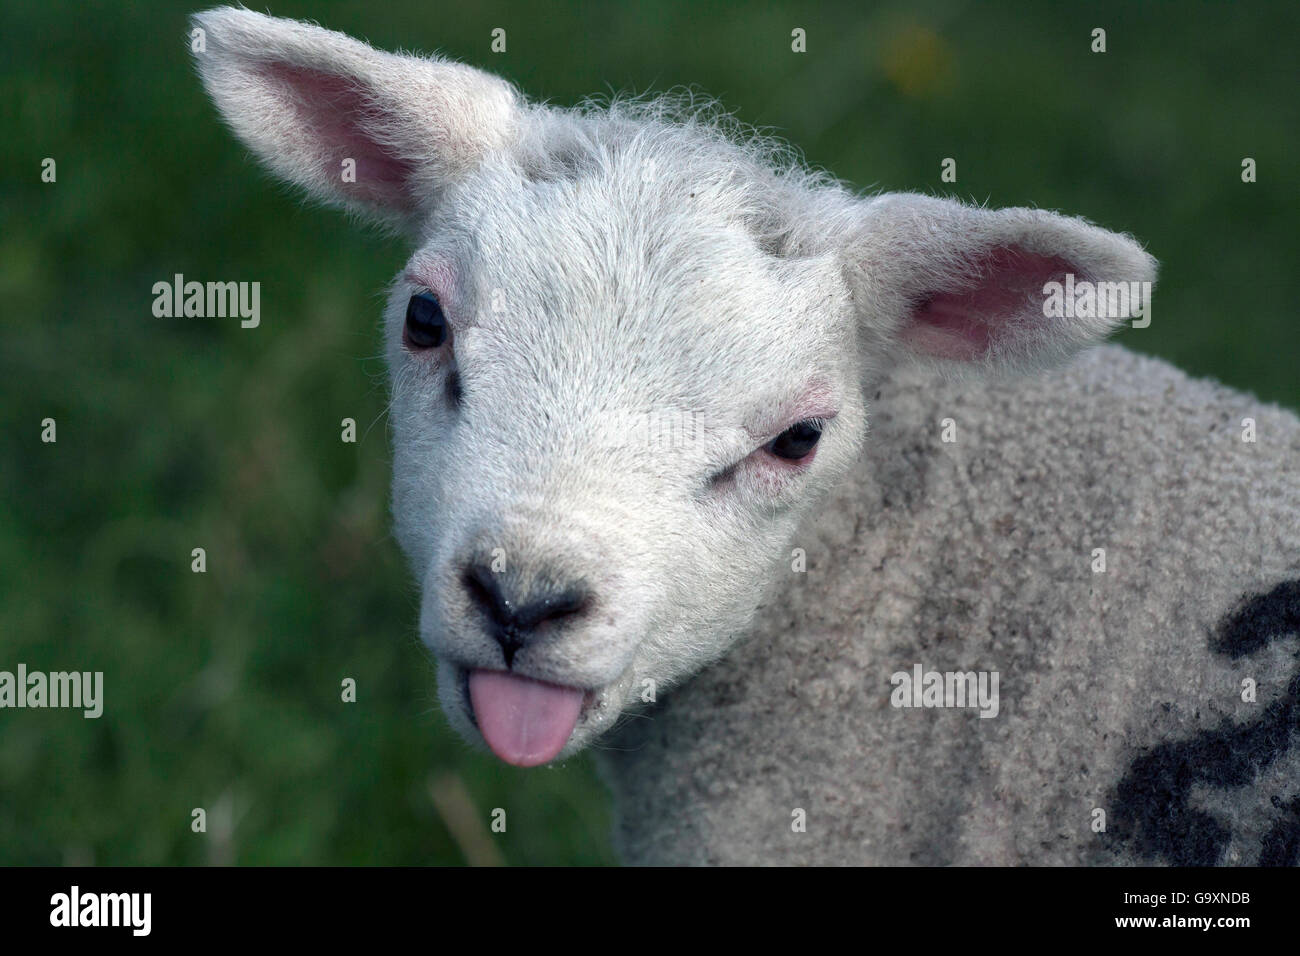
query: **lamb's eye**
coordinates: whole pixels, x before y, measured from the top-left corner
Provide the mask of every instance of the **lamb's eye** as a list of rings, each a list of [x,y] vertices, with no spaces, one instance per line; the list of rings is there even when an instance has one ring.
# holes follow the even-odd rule
[[[779,458],[795,461],[805,458],[812,452],[821,435],[823,423],[815,418],[797,423],[784,431],[766,446],[769,452]]]
[[[423,350],[439,347],[447,338],[447,322],[440,304],[434,293],[427,291],[421,291],[411,296],[407,307],[405,323],[405,337],[410,348]]]

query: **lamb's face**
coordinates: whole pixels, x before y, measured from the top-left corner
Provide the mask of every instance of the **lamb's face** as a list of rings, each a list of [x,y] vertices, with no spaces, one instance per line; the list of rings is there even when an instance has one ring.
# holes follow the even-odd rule
[[[735,215],[735,196],[613,170],[605,177],[533,184],[503,170],[486,169],[451,196],[396,284],[387,310],[387,345],[392,366],[396,528],[422,587],[421,633],[438,658],[440,699],[452,722],[473,740],[481,735],[504,760],[529,766],[577,751],[611,726],[621,711],[710,662],[743,633],[767,581],[790,568],[790,537],[797,521],[854,456],[863,424],[846,290],[831,260],[779,260],[762,251]]]

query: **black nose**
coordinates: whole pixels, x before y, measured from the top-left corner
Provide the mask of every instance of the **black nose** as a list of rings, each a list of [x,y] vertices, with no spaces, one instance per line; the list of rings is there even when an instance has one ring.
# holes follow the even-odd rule
[[[471,599],[488,617],[493,635],[502,648],[507,668],[511,667],[515,654],[532,640],[543,623],[556,624],[579,616],[589,605],[589,591],[580,583],[561,585],[546,583],[544,577],[528,589],[520,587],[517,575],[511,571],[495,572],[486,564],[476,563],[468,566],[463,574],[463,583]]]

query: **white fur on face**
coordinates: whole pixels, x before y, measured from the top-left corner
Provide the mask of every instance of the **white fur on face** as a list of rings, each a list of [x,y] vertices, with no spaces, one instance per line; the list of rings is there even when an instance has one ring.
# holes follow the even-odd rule
[[[394,505],[398,534],[424,588],[420,632],[440,659],[443,703],[452,719],[470,732],[461,681],[467,668],[502,668],[502,652],[484,627],[460,580],[466,562],[499,554],[528,580],[540,576],[587,582],[596,606],[582,626],[520,650],[512,669],[523,675],[589,690],[586,718],[574,733],[569,752],[589,742],[652,683],[657,692],[715,658],[745,629],[801,515],[856,454],[863,424],[847,289],[832,258],[781,260],[763,251],[713,183],[692,181],[670,165],[655,177],[643,174],[650,156],[630,152],[611,157],[608,167],[576,180],[532,182],[504,164],[490,165],[458,187],[395,286],[388,311],[387,333],[393,369]],[[465,397],[457,410],[447,399],[451,356],[411,355],[400,343],[407,299],[420,286],[435,286],[454,330],[452,352]],[[832,415],[810,465],[800,471],[758,449],[798,420]],[[741,461],[733,475],[715,483],[712,477]],[[672,215],[647,216],[658,205]]]

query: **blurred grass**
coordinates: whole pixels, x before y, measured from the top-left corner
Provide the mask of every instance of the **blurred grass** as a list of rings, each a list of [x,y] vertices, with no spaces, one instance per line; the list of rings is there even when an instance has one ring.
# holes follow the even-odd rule
[[[0,44],[0,301],[4,306],[0,417],[0,668],[104,670],[108,706],[97,722],[68,711],[0,711],[0,863],[459,863],[482,834],[452,834],[456,819],[506,808],[509,829],[490,838],[507,863],[610,863],[607,798],[585,759],[558,770],[517,772],[470,750],[449,732],[435,706],[431,666],[415,638],[416,596],[387,529],[388,460],[376,293],[403,262],[400,244],[355,231],[331,212],[307,207],[262,175],[220,125],[190,71],[184,39],[190,3],[8,2]],[[531,95],[567,104],[590,92],[692,85],[802,146],[810,161],[864,187],[937,191],[940,159],[958,159],[956,194],[983,201],[1059,208],[1138,235],[1164,264],[1150,329],[1121,334],[1123,343],[1296,407],[1297,124],[1294,5],[1089,4],[1086,11],[950,2],[874,4],[590,3],[292,2],[271,7],[395,48],[435,50],[505,74]],[[244,332],[235,320],[155,320],[150,286],[179,272],[188,278],[261,281],[262,327]],[[189,832],[191,808],[208,809],[208,837]],[[1240,182],[1241,157],[1258,160],[1259,183]],[[339,442],[341,418],[357,419],[359,443]],[[39,443],[42,418],[58,420],[58,444]],[[1094,26],[1107,29],[1109,53],[1088,52]],[[508,53],[489,53],[490,30],[507,29]],[[358,703],[339,703],[342,678],[357,679]],[[191,548],[207,549],[208,573],[190,573]],[[807,30],[808,53],[790,53],[792,28]],[[42,158],[57,159],[57,184],[40,182]]]

